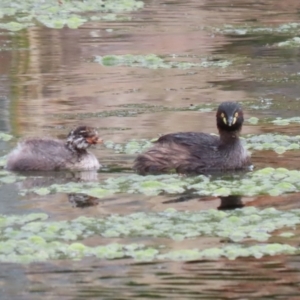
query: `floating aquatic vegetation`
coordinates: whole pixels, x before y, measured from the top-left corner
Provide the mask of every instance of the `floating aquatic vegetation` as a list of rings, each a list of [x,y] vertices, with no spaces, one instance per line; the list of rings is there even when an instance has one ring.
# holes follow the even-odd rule
[[[144,139],[138,140],[133,139],[128,142],[129,143],[123,144],[116,144],[111,141],[106,141],[104,142],[104,146],[109,149],[113,149],[116,153],[118,153],[135,154],[140,153],[145,150],[151,147],[152,145],[153,140],[148,140]]]
[[[292,150],[296,150],[300,149],[300,135],[295,136],[291,136],[276,134],[270,134],[252,135],[247,135],[241,139],[245,142],[245,147],[249,150],[272,150],[279,154],[283,154],[285,151]],[[158,138],[150,140],[143,139],[137,140],[138,139],[133,139],[124,144],[113,143],[112,141],[105,141],[103,145],[109,149],[113,149],[117,153],[133,154],[140,153],[154,145],[152,143]],[[291,118],[293,122],[298,122],[298,118],[296,116],[295,118]],[[259,120],[253,120],[250,122],[255,122]],[[281,119],[277,122],[281,124]]]
[[[233,245],[217,248],[209,248],[204,250],[192,249],[184,249],[168,252],[161,254],[158,249],[145,246],[141,244],[131,244],[125,245],[116,243],[103,246],[89,247],[81,243],[75,242],[71,244],[67,244],[59,242],[54,242],[46,243],[43,239],[38,236],[33,236],[27,240],[15,242],[12,240],[1,243],[0,250],[0,262],[6,262],[27,264],[33,262],[42,262],[50,260],[60,260],[64,259],[79,260],[84,258],[93,256],[99,259],[103,259],[110,260],[124,258],[132,258],[138,261],[146,262],[156,260],[190,261],[192,260],[207,259],[214,260],[224,257],[233,260],[242,257],[254,257],[258,259],[267,255],[272,256],[286,254],[290,255],[300,253],[299,248],[291,246],[287,244],[265,244],[248,247],[244,247],[240,245]]]
[[[200,59],[200,62],[183,62],[170,60],[168,61],[154,54],[142,55],[133,55],[130,54],[126,55],[118,55],[96,56],[94,61],[104,66],[118,66],[141,67],[155,69],[162,68],[167,69],[171,68],[188,69],[194,67],[208,68],[209,67],[219,67],[224,68],[232,64],[232,62],[228,60],[218,60]]]
[[[18,31],[28,27],[29,24],[27,23],[23,23],[23,24],[16,22],[10,22],[6,23],[0,23],[0,29],[5,29],[11,31]]]
[[[8,184],[17,182],[22,180],[26,178],[25,177],[5,170],[0,170],[0,185],[3,184]],[[5,159],[4,164],[6,161]],[[1,159],[0,161],[1,163]]]
[[[135,103],[131,104],[119,105],[118,104],[117,109],[112,110],[95,112],[83,113],[78,113],[74,114],[68,113],[60,114],[62,113],[54,114],[56,116],[65,118],[69,117],[79,119],[77,118],[84,119],[94,117],[103,118],[116,116],[117,117],[130,117],[137,116],[141,114],[149,113],[166,112],[172,112],[195,111],[204,113],[211,112],[215,112],[217,108],[218,104],[205,103],[197,105],[192,104],[188,106],[178,107],[171,107],[160,105],[151,105],[143,103]],[[276,118],[276,120],[264,119],[259,119],[256,117],[248,117],[245,121],[253,125],[256,125],[261,122],[265,122],[266,123],[271,122],[278,125],[284,125],[294,122],[296,123],[300,122],[299,118],[297,117],[286,119],[282,119],[282,124],[281,123],[281,118]],[[268,108],[272,105],[272,99],[265,98],[261,99],[259,103],[254,102],[242,103],[243,107],[247,107],[251,109],[260,110]]]
[[[253,101],[243,101],[243,106],[248,108],[252,110],[258,110],[260,111],[265,109],[269,109],[273,104],[273,98],[269,98],[261,97],[257,100]]]
[[[296,235],[292,232],[284,232],[278,235],[281,237],[289,238],[292,237]]]
[[[11,139],[14,137],[6,133],[2,132],[0,132],[0,140],[7,141],[11,140]]]
[[[246,148],[248,149],[259,150],[274,150],[276,153],[281,154],[288,150],[296,150],[300,149],[300,135],[294,136],[290,136],[277,134],[273,134],[269,133],[270,134],[255,135],[251,135],[246,137],[245,139],[247,143],[246,144]]]
[[[291,39],[283,42],[278,43],[277,46],[279,47],[288,48],[299,47],[300,45],[300,37],[295,37]]]
[[[2,0],[0,3],[0,20],[8,17],[14,20],[6,23],[0,23],[0,28],[12,31],[17,31],[32,26],[34,26],[36,21],[50,28],[62,28],[66,26],[73,29],[78,27],[89,21],[100,20],[111,21],[118,20],[122,20],[122,16],[115,15],[119,13],[134,11],[143,7],[144,3],[142,1],[132,0],[87,0],[83,1],[75,0],[70,1],[66,0],[59,1],[55,0],[42,1],[38,0],[26,0],[28,1],[17,0],[13,2],[6,0]],[[106,12],[106,16],[102,14]],[[80,16],[84,13],[84,17]],[[123,18],[125,21],[126,17]]]
[[[64,27],[65,26],[67,26],[72,29],[75,29],[79,27],[88,21],[87,19],[79,16],[73,15],[67,16],[69,17],[65,19],[57,18],[59,19],[55,19],[52,15],[43,15],[45,16],[40,16],[38,19],[38,21],[44,25],[49,28],[53,28],[60,29]]]
[[[258,259],[264,257],[262,256],[271,255],[269,256],[284,254],[294,254],[299,253],[299,248],[284,244],[264,244],[247,247],[240,245],[233,245],[217,248],[212,248],[206,249],[201,251],[197,249],[187,250],[179,250],[170,252],[162,255],[158,255],[158,259],[165,259],[181,261],[193,260],[206,259],[218,259],[222,257],[225,257],[231,260],[233,260],[239,257],[254,257]]]
[[[89,218],[84,216],[68,221],[49,221],[47,215],[43,213],[24,215],[0,216],[1,243],[0,248],[0,262],[9,262],[28,263],[36,261],[44,261],[56,259],[69,259],[76,260],[91,256],[104,259],[133,258],[140,261],[151,261],[155,259],[172,260],[215,259],[222,257],[233,259],[240,257],[253,257],[260,258],[266,255],[289,254],[299,253],[299,248],[293,247],[287,244],[265,244],[275,230],[288,227],[291,231],[280,235],[284,239],[290,239],[294,234],[293,229],[300,224],[300,210],[296,209],[287,212],[269,208],[262,210],[252,207],[242,209],[228,212],[214,210],[185,212],[169,209],[163,212],[142,213],[135,213],[123,216],[117,215],[112,215],[105,218]],[[234,242],[219,248],[212,248],[203,250],[193,249],[186,249],[170,251],[163,245],[150,246],[146,247],[142,244],[130,244],[126,245],[114,243],[95,247],[89,247],[84,244],[84,239],[95,235],[106,237],[158,237],[169,238],[179,241],[189,238],[195,238],[201,236],[219,237]],[[240,243],[247,240],[257,241],[265,243],[247,247]]]
[[[115,116],[118,117],[131,117],[146,113],[152,113],[170,111],[190,111],[209,112],[214,110],[215,106],[208,104],[194,105],[190,105],[186,107],[176,107],[178,108],[164,106],[160,105],[154,105],[144,104],[138,103],[140,104],[129,104],[117,106],[120,108],[122,107],[124,109],[118,109],[114,110],[97,112],[89,113],[77,113],[76,116],[71,114],[53,114],[56,116],[63,117],[64,119],[68,117],[79,119],[83,119],[95,117],[102,118]]]
[[[132,17],[128,16],[114,14],[112,13],[108,13],[108,14],[100,16],[93,16],[89,19],[92,21],[97,21],[101,20],[108,21],[128,21],[132,20]],[[140,3],[142,3],[141,1]]]
[[[281,168],[276,169],[272,168],[265,168],[257,171],[244,174],[227,175],[218,177],[213,177],[201,175],[188,177],[175,174],[156,175],[140,176],[136,174],[109,178],[100,183],[95,182],[75,183],[71,182],[67,184],[61,185],[56,184],[46,187],[36,189],[22,190],[21,193],[37,192],[39,194],[43,195],[60,192],[65,193],[81,193],[98,198],[108,197],[111,195],[119,193],[140,194],[151,196],[162,194],[176,194],[187,193],[202,196],[219,196],[240,195],[251,196],[265,194],[275,196],[287,193],[300,192],[300,171],[292,170]]]
[[[273,124],[278,125],[289,125],[291,123],[300,123],[300,117],[283,118],[280,117],[276,118],[277,119],[271,121]]]
[[[244,35],[250,34],[277,33],[290,33],[288,34],[294,33],[298,33],[300,27],[300,23],[287,23],[277,26],[272,26],[274,27],[267,26],[263,26],[257,27],[257,25],[242,25],[244,26],[236,25],[225,25],[221,28],[210,28],[208,29],[212,30],[217,33],[225,34],[229,34]]]
[[[95,256],[99,259],[110,259],[108,260],[123,258],[137,258],[144,261],[152,261],[159,252],[159,251],[153,248],[146,247],[143,245],[137,245],[135,250],[134,247],[137,244],[132,245],[110,244],[103,246],[93,247],[89,247],[77,242],[70,244],[68,244],[56,241],[52,242],[47,242],[42,238],[37,235],[34,235],[25,240],[18,241],[10,240],[1,243],[0,250],[0,262],[7,262],[22,263],[41,262],[51,260],[65,259],[78,260],[87,257]]]
[[[281,83],[288,83],[286,82],[293,83],[299,83],[300,79],[300,72],[298,72],[293,73],[286,71],[278,72],[274,70],[273,72],[267,72],[266,74],[262,75],[261,76],[261,72],[255,77],[255,81],[260,82],[266,82],[274,84]],[[283,101],[282,105],[284,103]]]
[[[207,103],[200,104],[196,105],[192,104],[188,106],[178,107],[171,107],[159,105],[151,105],[144,103],[131,103],[129,104],[123,104],[118,106],[118,107],[122,107],[130,109],[137,109],[154,111],[191,111],[210,112],[216,110],[218,105],[217,104]]]
[[[7,156],[4,156],[0,157],[0,168],[5,166],[7,161]]]
[[[254,125],[258,124],[259,120],[257,117],[251,117],[247,120],[250,124]]]

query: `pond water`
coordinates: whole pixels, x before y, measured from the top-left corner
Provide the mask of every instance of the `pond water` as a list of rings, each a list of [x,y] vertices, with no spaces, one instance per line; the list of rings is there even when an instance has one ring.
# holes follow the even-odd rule
[[[297,34],[300,26],[298,1],[211,0],[165,1],[146,0],[133,7],[85,10],[68,12],[66,5],[79,6],[91,1],[48,1],[49,8],[42,7],[46,3],[36,0],[3,2],[0,24],[0,132],[9,134],[14,137],[7,141],[0,136],[0,156],[5,156],[16,144],[19,139],[31,136],[51,136],[64,138],[70,129],[80,124],[96,127],[105,144],[90,149],[106,168],[97,173],[60,173],[22,174],[22,178],[3,173],[0,189],[0,211],[2,215],[23,217],[31,213],[47,213],[49,222],[71,221],[82,217],[105,220],[112,214],[137,217],[133,213],[158,214],[165,211],[192,212],[210,211],[215,213],[243,207],[256,207],[255,216],[265,209],[275,208],[286,216],[300,208],[300,189],[294,176],[300,168],[300,153],[298,136],[300,131],[300,91],[300,55]],[[178,259],[135,259],[126,255],[109,259],[100,259],[92,255],[72,260],[67,253],[59,258],[27,263],[17,263],[5,258],[0,246],[2,266],[0,273],[0,293],[1,299],[122,299],[298,299],[300,294],[299,249],[290,255],[285,252],[257,257]],[[271,186],[258,191],[252,186],[239,197],[229,197],[232,182],[239,182],[247,190],[242,177],[253,179],[252,175],[232,174],[227,185],[218,177],[216,185],[219,191],[209,190],[195,193],[188,189],[192,179],[176,177],[151,178],[151,190],[135,188],[142,179],[135,178],[131,168],[135,155],[135,143],[145,143],[161,134],[179,131],[198,131],[216,133],[215,110],[221,101],[239,101],[243,106],[246,120],[242,131],[250,147],[256,172],[267,167],[288,169],[294,173],[280,169],[289,179],[286,186],[281,184],[285,177],[266,170],[262,178],[272,178]],[[165,236],[146,234],[115,234],[120,228],[105,231],[107,236],[96,234],[68,240],[66,244],[77,241],[91,247],[113,243],[126,244],[136,243],[169,251],[216,248],[240,242],[214,233],[200,236]],[[269,241],[299,247],[299,228],[297,219],[291,227],[277,226]],[[154,188],[159,183],[168,185],[172,179],[173,188],[185,181],[184,192],[177,190],[158,192]],[[107,179],[116,190],[106,195]],[[129,185],[121,188],[120,177],[131,180]],[[247,236],[243,245],[248,246],[258,243]],[[294,233],[289,239],[279,235],[286,230]],[[118,1],[95,1],[101,7]],[[261,141],[254,141],[250,135],[261,136]],[[12,229],[3,226],[2,235]],[[25,9],[13,10],[26,2]],[[10,24],[8,30],[1,24]],[[296,137],[291,142],[287,136]]]

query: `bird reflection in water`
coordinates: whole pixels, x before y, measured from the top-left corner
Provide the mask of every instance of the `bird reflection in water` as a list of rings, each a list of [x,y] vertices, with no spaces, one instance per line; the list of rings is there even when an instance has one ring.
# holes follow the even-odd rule
[[[244,207],[244,202],[243,204],[241,196],[231,195],[232,196],[219,197],[221,201],[220,206],[217,208],[220,210],[231,210]]]
[[[94,197],[81,193],[71,193],[69,194],[68,195],[68,199],[72,206],[78,208],[85,208],[98,205],[100,200],[99,198]]]
[[[231,195],[229,196],[220,196],[219,198],[221,201],[220,206],[217,207],[218,210],[231,210],[244,207],[244,205],[242,201],[242,197],[238,195]],[[199,199],[199,196],[195,195],[183,195],[183,196],[163,202],[164,204],[168,204],[184,202],[189,201],[195,199],[202,200],[201,198]]]

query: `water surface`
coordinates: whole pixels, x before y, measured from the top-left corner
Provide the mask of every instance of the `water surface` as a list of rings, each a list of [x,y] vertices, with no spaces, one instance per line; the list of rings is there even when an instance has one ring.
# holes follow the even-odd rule
[[[180,131],[193,131],[216,132],[214,110],[206,112],[187,110],[189,106],[209,103],[216,107],[221,101],[238,101],[244,104],[245,119],[255,116],[260,119],[299,116],[299,48],[280,49],[275,44],[296,36],[292,33],[263,31],[245,34],[217,32],[226,26],[274,27],[291,22],[299,23],[298,2],[291,0],[282,2],[266,1],[191,1],[145,1],[144,8],[126,14],[130,19],[123,21],[99,21],[87,22],[77,29],[51,29],[40,24],[13,33],[4,29],[0,31],[0,130],[11,134],[16,138],[8,142],[0,141],[0,152],[3,156],[15,145],[18,139],[33,135],[63,137],[74,126],[85,124],[96,127],[104,140],[122,143],[132,139],[152,138],[164,133]],[[2,265],[0,278],[1,284],[1,299],[95,299],[146,299],[150,298],[175,299],[299,299],[299,256],[283,256],[248,258],[234,260],[220,259],[215,261],[138,263],[130,259],[106,261],[89,258],[77,262],[65,260],[25,265],[7,263]],[[70,175],[44,174],[38,179],[31,175],[22,183],[1,185],[0,190],[0,201],[1,214],[25,214],[31,212],[45,212],[54,220],[70,220],[82,215],[92,217],[139,212],[163,211],[168,208],[196,211],[220,207],[220,199],[216,197],[187,197],[164,195],[153,196],[120,194],[98,199],[60,193],[43,196],[33,194],[20,195],[19,189],[87,179]],[[101,66],[93,61],[97,55],[146,55],[152,53],[171,59],[175,57],[189,61],[195,57],[218,57],[232,60],[233,64],[227,68],[157,69]],[[135,155],[118,154],[102,146],[92,150],[107,168],[95,176],[99,183],[110,176],[132,174],[130,168]],[[299,149],[279,155],[273,151],[253,151],[253,162],[257,169],[268,166],[299,169]],[[242,197],[242,204],[247,206],[270,207],[286,210],[299,207],[299,193],[276,196]],[[278,133],[292,135],[299,135],[299,123],[279,127],[265,121],[254,126],[246,122],[243,130],[244,134]],[[195,238],[182,243],[170,240],[164,242],[171,249],[213,247],[223,243],[220,238]],[[98,245],[110,242],[125,242],[161,243],[145,237],[109,239],[96,237],[87,242]],[[165,109],[150,109],[154,105]]]

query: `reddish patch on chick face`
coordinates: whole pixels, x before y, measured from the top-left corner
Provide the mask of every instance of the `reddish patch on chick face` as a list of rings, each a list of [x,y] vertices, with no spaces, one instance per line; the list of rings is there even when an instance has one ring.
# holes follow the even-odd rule
[[[99,144],[103,142],[102,139],[101,139],[97,136],[93,136],[91,137],[87,137],[86,139],[87,143],[92,145]]]

